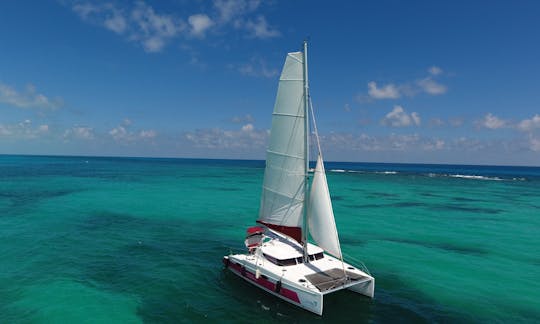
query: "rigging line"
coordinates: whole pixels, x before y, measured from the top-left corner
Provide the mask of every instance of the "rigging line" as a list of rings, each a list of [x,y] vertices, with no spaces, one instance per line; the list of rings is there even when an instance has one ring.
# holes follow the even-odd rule
[[[317,145],[319,156],[320,154],[322,159],[322,153],[321,149],[319,136],[317,127],[314,115],[314,111],[312,102],[311,98],[311,94],[308,99],[309,99],[309,103],[313,125],[313,126]]]
[[[320,144],[320,140],[316,123],[314,115],[314,111],[311,96],[308,97],[309,101],[309,104],[313,123],[313,127],[316,139],[319,155],[321,158],[322,161],[323,160],[321,148]],[[347,276],[346,273],[344,262],[343,253],[341,250],[339,239],[339,236],[337,232],[337,227],[335,224],[335,215],[334,218],[334,229],[338,247],[340,253],[340,257],[342,265],[343,272],[345,277]],[[323,163],[321,164],[323,176],[326,178],[325,173],[324,163],[321,161]]]

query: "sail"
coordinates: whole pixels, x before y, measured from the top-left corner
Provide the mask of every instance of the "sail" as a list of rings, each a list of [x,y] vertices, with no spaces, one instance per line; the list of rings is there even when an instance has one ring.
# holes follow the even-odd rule
[[[262,223],[272,228],[290,236],[300,242],[301,238],[306,165],[305,120],[303,57],[303,52],[294,52],[287,55],[280,79],[273,114],[269,145],[266,157],[266,163],[258,222]]]
[[[338,258],[342,258],[340,246],[332,206],[322,158],[319,153],[315,170],[309,198],[308,217],[309,231],[313,239],[319,247]]]

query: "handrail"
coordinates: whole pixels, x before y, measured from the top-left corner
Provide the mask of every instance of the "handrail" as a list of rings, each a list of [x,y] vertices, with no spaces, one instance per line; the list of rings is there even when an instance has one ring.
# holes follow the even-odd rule
[[[361,261],[347,254],[342,251],[342,254],[347,258],[347,262],[349,262],[348,260],[352,260],[351,264],[359,268],[364,272],[371,276],[372,276],[369,270],[365,264]]]

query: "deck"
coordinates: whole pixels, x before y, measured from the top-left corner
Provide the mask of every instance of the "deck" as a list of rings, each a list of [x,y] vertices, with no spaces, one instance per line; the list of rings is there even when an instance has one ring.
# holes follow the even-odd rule
[[[345,276],[343,269],[338,268],[334,268],[329,270],[319,272],[307,275],[305,277],[309,282],[315,286],[322,292],[336,288],[345,284],[352,281],[358,281],[368,277],[355,273],[347,271]]]

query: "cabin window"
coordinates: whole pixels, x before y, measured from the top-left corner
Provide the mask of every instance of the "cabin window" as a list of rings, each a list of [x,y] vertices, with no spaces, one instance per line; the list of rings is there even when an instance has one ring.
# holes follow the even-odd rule
[[[324,255],[321,251],[320,253],[309,255],[309,259],[312,261],[314,260],[318,260],[324,258]]]
[[[278,260],[278,265],[283,266],[287,266],[296,265],[296,258],[292,258],[290,259]]]
[[[296,265],[297,263],[297,262],[296,258],[286,259],[280,260],[263,253],[264,257],[270,262],[279,266],[287,266]]]

